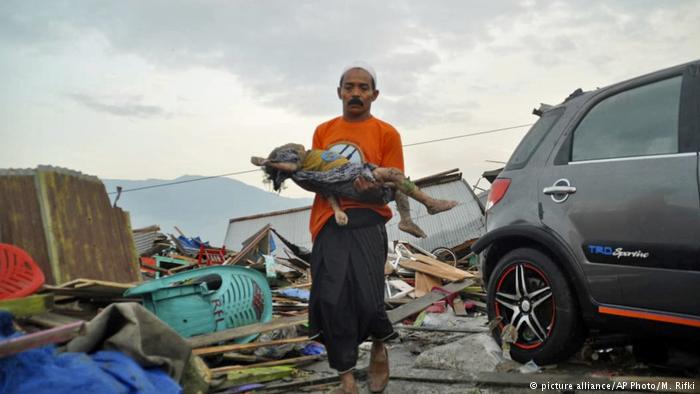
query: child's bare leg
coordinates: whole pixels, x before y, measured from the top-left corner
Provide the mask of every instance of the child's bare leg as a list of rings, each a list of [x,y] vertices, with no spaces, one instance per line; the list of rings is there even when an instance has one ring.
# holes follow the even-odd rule
[[[400,221],[398,226],[400,230],[410,234],[416,237],[422,238],[426,238],[427,236],[423,230],[411,219],[410,214],[410,207],[409,203],[408,198],[405,194],[400,191],[396,191],[395,195],[395,199],[397,207],[400,217]]]
[[[425,205],[429,214],[436,214],[450,209],[459,204],[455,201],[435,199],[431,197],[421,190],[412,182],[404,176],[402,172],[395,168],[384,168],[380,167],[373,170],[373,174],[378,181],[383,182],[393,182],[400,191],[420,202]]]
[[[334,213],[336,223],[340,226],[344,226],[348,223],[348,219],[347,215],[340,207],[339,203],[337,199],[334,195],[325,196],[329,202]]]
[[[268,166],[279,170],[285,172],[294,172],[299,169],[299,165],[295,163],[285,162],[271,162],[267,159],[259,157],[251,157],[251,163],[257,166]]]

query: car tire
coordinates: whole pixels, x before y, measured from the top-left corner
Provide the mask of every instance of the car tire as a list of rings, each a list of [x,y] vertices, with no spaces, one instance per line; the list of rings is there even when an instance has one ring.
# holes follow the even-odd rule
[[[490,278],[487,288],[488,321],[500,320],[493,327],[493,335],[498,343],[502,345],[504,331],[511,333],[510,355],[512,359],[522,363],[532,360],[539,365],[552,364],[568,358],[579,349],[584,338],[584,331],[575,297],[561,269],[545,254],[538,250],[530,248],[519,248],[508,253],[499,260]],[[516,330],[517,336],[513,334],[513,326]]]

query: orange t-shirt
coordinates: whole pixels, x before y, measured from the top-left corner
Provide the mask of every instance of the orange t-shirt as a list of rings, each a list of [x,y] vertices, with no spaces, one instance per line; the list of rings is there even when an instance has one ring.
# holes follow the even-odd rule
[[[373,117],[360,122],[348,122],[341,117],[337,117],[318,126],[315,131],[313,138],[312,149],[321,149],[333,151],[346,157],[352,162],[369,162],[381,167],[392,167],[404,171],[404,165],[401,138],[395,128],[389,124]],[[310,221],[310,228],[312,239],[315,239],[327,220],[333,216],[333,212],[328,201],[317,194],[312,207]],[[340,203],[342,209],[353,208],[371,208],[387,219],[392,217],[391,209],[386,204],[368,204],[341,198]]]

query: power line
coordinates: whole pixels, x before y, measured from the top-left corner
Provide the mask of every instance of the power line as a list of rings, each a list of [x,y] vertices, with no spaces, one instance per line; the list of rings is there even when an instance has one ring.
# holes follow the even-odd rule
[[[180,184],[210,179],[228,176],[245,174],[259,171],[259,169],[252,169],[254,170],[249,170],[230,173],[211,176],[203,177],[196,178],[187,180],[179,181],[164,183],[153,185],[121,190],[121,193],[136,191],[155,188]],[[110,192],[107,194],[115,194],[118,192]]]
[[[118,192],[108,192],[109,195],[113,194],[130,192],[161,187],[210,179],[228,176],[238,175],[260,171],[259,169],[254,169],[252,170],[241,171],[230,173],[203,177],[180,181],[159,184],[128,189],[124,189]],[[516,129],[533,125],[531,124],[521,124],[523,125],[512,126],[503,128],[481,131],[442,138],[407,144],[401,145],[404,147],[408,147],[443,141],[463,138],[480,135]]]
[[[443,141],[457,139],[461,138],[492,133],[514,129],[530,126],[533,124],[526,124],[514,126],[503,128],[489,130],[476,132],[454,136],[437,139],[408,144],[404,144],[403,147],[407,147],[425,144],[430,143]]]

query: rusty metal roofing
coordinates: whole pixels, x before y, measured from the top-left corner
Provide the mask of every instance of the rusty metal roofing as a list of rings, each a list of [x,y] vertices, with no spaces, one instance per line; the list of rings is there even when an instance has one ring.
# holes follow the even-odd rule
[[[390,241],[401,239],[428,250],[438,247],[453,247],[480,236],[485,232],[483,209],[469,185],[454,174],[436,180],[432,176],[428,185],[421,188],[435,198],[451,199],[459,201],[459,205],[451,210],[437,215],[428,215],[425,207],[411,199],[411,215],[414,220],[428,235],[428,239],[419,239],[398,230],[398,216],[394,202],[390,204],[395,216],[387,223],[387,231]],[[264,226],[268,224],[293,243],[311,249],[312,244],[308,226],[311,206],[231,219],[225,237],[225,246],[238,251],[241,247],[241,242]]]
[[[131,232],[129,216],[126,212],[111,206],[103,184],[98,178],[67,169],[40,165],[36,170],[1,170],[0,175],[0,222],[2,240],[24,248],[39,264],[49,284],[63,283],[80,277],[130,283],[139,279],[138,263]]]

